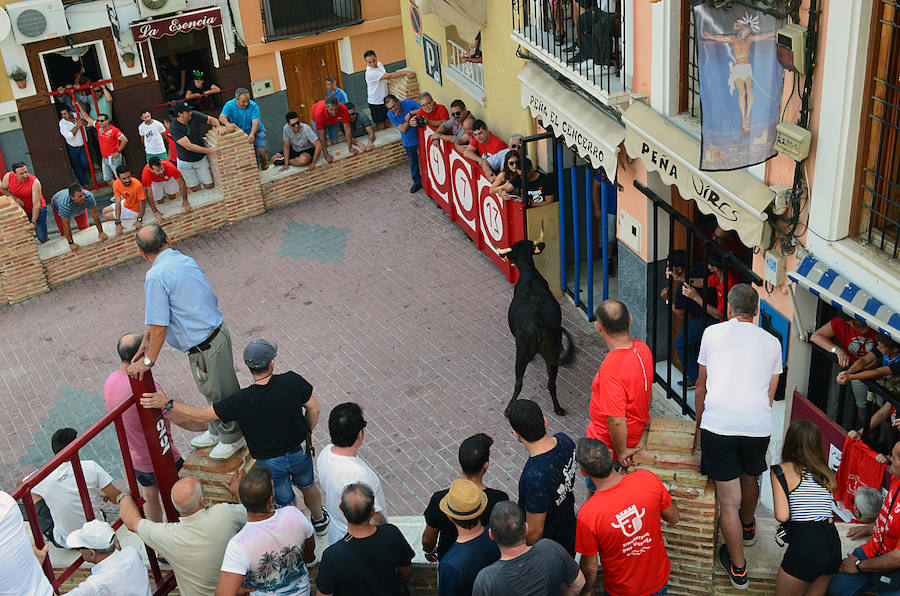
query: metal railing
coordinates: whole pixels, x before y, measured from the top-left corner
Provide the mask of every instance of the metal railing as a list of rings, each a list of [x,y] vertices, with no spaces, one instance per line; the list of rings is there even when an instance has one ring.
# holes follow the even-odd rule
[[[32,496],[33,489],[59,467],[67,462],[71,463],[85,518],[91,520],[96,518],[78,452],[110,425],[114,425],[119,445],[129,490],[140,507],[143,503],[129,449],[122,416],[137,401],[134,396],[155,390],[152,376],[148,371],[142,380],[130,379],[133,394],[87,429],[40,468],[25,478],[11,493],[13,499],[20,501],[25,510],[35,545],[38,549],[43,548],[45,541],[38,522],[38,516]],[[172,484],[177,480],[177,472],[171,449],[172,441],[160,412],[145,409],[138,405],[137,410],[146,438],[164,509],[168,520],[173,522],[179,518],[170,498]],[[146,547],[151,571],[155,584],[154,596],[161,596],[169,593],[175,586],[174,574],[170,572],[164,576],[161,572],[156,554],[150,547]],[[49,553],[43,562],[43,570],[55,591],[82,566],[84,560],[80,557],[56,577]],[[112,528],[117,529],[123,524],[118,519]]]
[[[450,61],[448,67],[456,73],[484,92],[484,85],[483,64],[464,61],[469,55],[468,49],[449,39],[448,44],[450,48]]]
[[[558,2],[554,4],[540,0],[512,0],[513,34],[534,58],[571,77],[577,77],[608,94],[625,91],[625,24],[622,11],[623,2],[614,1],[615,12],[604,12],[598,6],[582,13],[577,2]],[[578,41],[577,52],[571,46]]]
[[[261,0],[266,29],[266,40],[309,35],[348,26],[362,22],[361,4],[360,0]]]

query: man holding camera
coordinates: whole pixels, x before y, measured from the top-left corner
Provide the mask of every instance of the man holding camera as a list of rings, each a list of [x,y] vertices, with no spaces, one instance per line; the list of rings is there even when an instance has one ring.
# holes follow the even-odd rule
[[[399,100],[394,94],[388,94],[384,100],[384,104],[388,111],[388,118],[401,134],[401,140],[408,157],[413,184],[409,193],[415,193],[422,188],[418,152],[418,133],[416,129],[415,114],[420,108],[420,104],[410,99]]]

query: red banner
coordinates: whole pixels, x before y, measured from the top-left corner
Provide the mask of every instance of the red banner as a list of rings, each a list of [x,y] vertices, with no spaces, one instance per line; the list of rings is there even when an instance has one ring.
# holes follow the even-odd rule
[[[205,28],[209,26],[222,26],[221,10],[217,7],[189,12],[172,17],[156,20],[137,22],[132,24],[131,28],[135,42],[141,42],[150,39],[160,39],[165,36],[173,36],[177,34]]]

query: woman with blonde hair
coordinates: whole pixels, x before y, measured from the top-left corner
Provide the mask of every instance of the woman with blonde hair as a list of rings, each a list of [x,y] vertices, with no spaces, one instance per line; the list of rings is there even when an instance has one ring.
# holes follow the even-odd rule
[[[776,578],[775,596],[801,595],[812,596],[825,594],[831,577],[839,568],[841,561],[841,542],[832,517],[833,491],[837,488],[834,474],[828,467],[824,455],[821,432],[815,424],[807,420],[796,420],[787,430],[782,451],[782,463],[771,467],[770,471],[776,520],[790,525],[790,541]]]

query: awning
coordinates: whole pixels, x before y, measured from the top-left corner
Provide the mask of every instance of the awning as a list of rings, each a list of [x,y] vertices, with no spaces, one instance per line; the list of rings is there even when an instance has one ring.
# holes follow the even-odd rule
[[[443,27],[455,25],[459,36],[468,42],[472,42],[478,33],[487,23],[486,0],[418,0],[418,4],[422,14],[434,13]]]
[[[765,210],[774,199],[774,193],[767,185],[743,170],[724,172],[703,172],[698,168],[700,149],[698,141],[643,103],[635,101],[622,116],[626,126],[625,147],[630,158],[641,158],[647,170],[658,172],[664,182],[677,187],[682,198],[694,200],[703,213],[715,215],[719,225],[725,230],[735,230],[744,244],[751,247],[769,248],[773,234]]]
[[[900,314],[895,312],[848,280],[822,262],[817,260],[813,255],[807,255],[795,271],[788,272],[788,277],[807,289],[822,300],[832,305],[841,311],[865,323],[870,327],[889,335],[892,339],[900,341]]]
[[[174,16],[153,20],[138,21],[131,24],[131,28],[135,42],[141,42],[151,39],[160,39],[165,36],[171,36],[181,33],[205,28],[209,26],[218,26],[222,25],[221,11],[218,7],[201,9],[187,12]]]
[[[594,169],[604,168],[609,178],[614,180],[616,175],[618,148],[625,136],[625,127],[614,119],[605,115],[589,101],[563,87],[537,65],[527,63],[518,75],[521,86],[521,103],[523,108],[530,109],[532,116],[541,118],[545,126],[551,127],[554,134],[568,146],[574,148],[582,158],[589,159]]]

